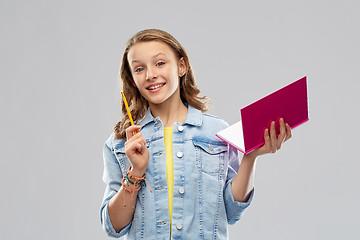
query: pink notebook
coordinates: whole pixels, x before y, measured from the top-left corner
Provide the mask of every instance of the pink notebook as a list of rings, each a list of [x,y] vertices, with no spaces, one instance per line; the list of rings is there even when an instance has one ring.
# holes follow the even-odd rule
[[[307,90],[306,76],[282,88],[259,100],[241,109],[241,120],[216,134],[216,136],[233,146],[245,154],[264,144],[264,132],[265,128],[269,128],[271,121],[275,121],[276,134],[279,135],[279,120],[282,116],[286,122],[293,128],[309,120],[308,115]]]

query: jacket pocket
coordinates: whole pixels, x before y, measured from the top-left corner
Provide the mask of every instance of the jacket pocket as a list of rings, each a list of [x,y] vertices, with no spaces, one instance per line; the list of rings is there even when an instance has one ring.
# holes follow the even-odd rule
[[[216,174],[220,172],[220,171],[223,167],[225,155],[228,149],[228,146],[212,141],[199,141],[193,140],[193,144],[195,148],[196,160],[196,164],[198,168],[205,172],[209,174]]]

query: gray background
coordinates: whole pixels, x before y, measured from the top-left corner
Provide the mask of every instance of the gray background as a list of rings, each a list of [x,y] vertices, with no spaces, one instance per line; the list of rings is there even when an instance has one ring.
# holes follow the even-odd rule
[[[285,1],[151,1],[42,1],[8,1],[0,0],[1,123],[0,180],[1,195],[0,239],[108,239],[100,226],[99,211],[105,187],[102,181],[102,148],[114,125],[120,118],[120,88],[117,77],[121,58],[126,41],[136,32],[145,28],[159,28],[169,31],[182,43],[189,53],[201,93],[211,98],[213,103],[210,113],[220,116],[231,124],[238,121],[240,108],[306,75],[308,79],[309,122],[293,130],[293,137],[277,154],[259,157],[257,164],[255,199],[242,220],[230,228],[230,239],[360,239],[358,175],[360,164],[357,152],[359,135],[359,106],[360,6],[359,1]]]

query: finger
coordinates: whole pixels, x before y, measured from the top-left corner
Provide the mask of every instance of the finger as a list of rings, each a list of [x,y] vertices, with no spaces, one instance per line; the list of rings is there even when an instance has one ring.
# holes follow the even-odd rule
[[[141,149],[140,147],[139,151],[142,156],[145,152],[146,147],[147,148],[146,146],[147,145],[142,142],[141,143]]]
[[[143,145],[142,142],[137,142],[136,147],[137,152],[141,154],[142,154],[143,150],[142,152],[143,149]]]
[[[138,143],[140,142],[146,145],[146,141],[141,132],[138,132],[138,133],[132,136],[125,141],[125,151],[127,151],[127,153],[132,153],[137,151],[136,147],[134,147]],[[127,133],[130,134],[134,134],[131,132]],[[135,150],[133,149],[135,148]]]
[[[284,122],[284,120],[282,117],[279,121],[279,125],[280,133],[277,139],[277,147],[278,151],[280,149],[283,142],[286,136],[286,130]]]
[[[140,155],[143,151],[144,145],[141,139],[133,140],[132,138],[132,141],[128,141],[125,151],[126,154],[131,154],[131,155],[135,153],[140,153]]]
[[[271,149],[271,141],[269,133],[269,130],[267,129],[265,129],[264,134],[264,139],[265,143],[264,145],[265,149]]]
[[[270,145],[271,144],[270,139],[269,130],[266,128],[264,132],[264,137],[265,145]]]
[[[141,139],[143,139],[143,143],[146,147],[146,141],[144,137]]]
[[[275,121],[273,121],[271,122],[270,131],[271,147],[273,153],[276,152],[277,148],[276,147],[276,138],[275,125]]]
[[[142,155],[144,154],[146,149],[147,149],[146,142],[144,137],[142,137],[142,138],[138,140],[139,145],[137,149],[140,154]]]
[[[146,146],[146,141],[144,137],[141,132],[139,132],[131,138],[130,141],[134,140],[135,141],[141,144],[143,149],[144,146]]]
[[[139,132],[136,134],[130,132],[130,134],[135,134],[129,138],[126,142],[134,142],[141,141],[146,143],[145,139],[141,133],[142,132]]]
[[[141,128],[141,126],[137,125],[133,125],[129,127],[126,130],[126,136],[127,140],[128,140],[135,135],[134,132],[136,132],[134,131],[139,132]]]
[[[289,124],[287,123],[285,124],[286,130],[286,139],[285,137],[284,142],[291,138],[292,137],[291,128]]]

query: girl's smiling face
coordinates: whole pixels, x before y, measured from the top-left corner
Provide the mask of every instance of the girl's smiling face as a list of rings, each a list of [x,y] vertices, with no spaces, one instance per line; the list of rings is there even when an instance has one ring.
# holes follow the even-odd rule
[[[178,58],[173,50],[165,43],[158,41],[152,41],[148,42],[141,42],[137,43],[131,47],[128,53],[128,61],[134,82],[143,97],[149,101],[149,104],[160,104],[166,102],[164,101],[180,100],[179,82],[180,76],[186,73],[186,66],[183,58],[179,59]]]

